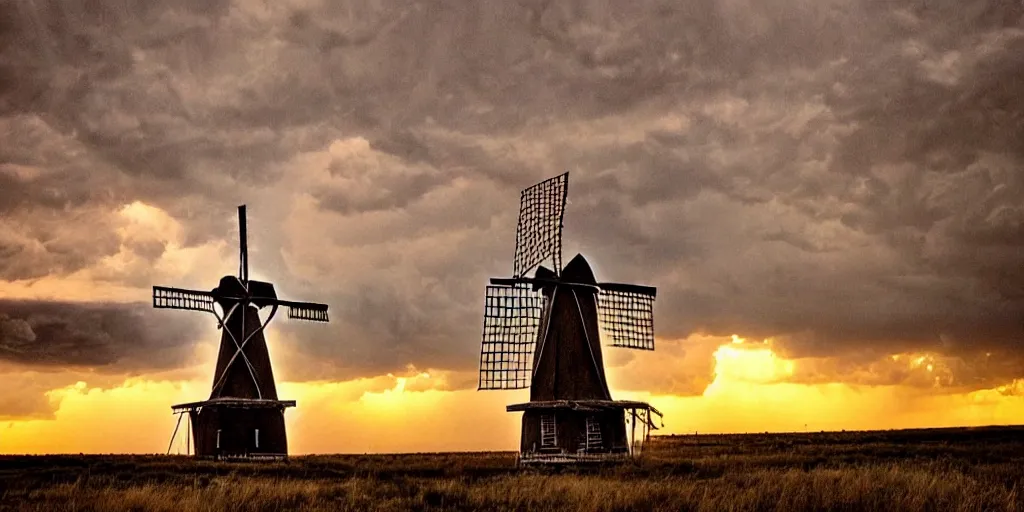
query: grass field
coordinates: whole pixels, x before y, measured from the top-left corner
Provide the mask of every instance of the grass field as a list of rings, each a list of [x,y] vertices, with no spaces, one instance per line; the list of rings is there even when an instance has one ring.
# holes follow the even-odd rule
[[[223,463],[168,456],[50,456],[0,457],[0,509],[7,510],[333,510],[726,510],[808,511],[813,510],[1024,510],[1024,427],[993,427],[987,428],[865,432],[680,436],[653,438],[643,458],[638,462],[584,470],[517,470],[513,453],[481,453],[307,456],[276,463]]]

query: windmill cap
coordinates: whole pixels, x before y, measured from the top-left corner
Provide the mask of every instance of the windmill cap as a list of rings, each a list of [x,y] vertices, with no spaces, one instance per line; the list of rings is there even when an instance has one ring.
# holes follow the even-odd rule
[[[562,280],[577,283],[595,285],[597,284],[593,271],[591,267],[583,255],[578,253],[564,268],[562,274]]]
[[[228,298],[233,298],[248,297],[253,304],[261,308],[270,304],[274,303],[277,299],[276,291],[272,283],[253,280],[248,280],[248,290],[236,276],[229,275],[221,278],[218,287],[211,292],[220,300],[228,300]]]
[[[237,276],[228,275],[221,278],[217,287],[211,292],[217,296],[242,296],[246,295],[246,289]]]

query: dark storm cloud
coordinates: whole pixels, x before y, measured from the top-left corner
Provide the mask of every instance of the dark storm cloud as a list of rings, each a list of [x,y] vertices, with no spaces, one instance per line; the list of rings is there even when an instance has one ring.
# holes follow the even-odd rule
[[[107,372],[129,372],[168,369],[182,365],[191,355],[191,348],[200,335],[195,323],[148,314],[149,305],[89,304],[0,300],[0,360],[35,367],[51,367],[71,369],[89,368]]]
[[[0,278],[11,280],[72,273],[120,250],[109,212],[136,199],[157,206],[184,224],[187,247],[230,237],[234,204],[252,202],[254,262],[285,291],[331,303],[335,324],[316,329],[283,324],[302,341],[292,349],[335,362],[337,376],[372,374],[413,363],[466,370],[476,366],[481,292],[486,276],[509,272],[519,188],[568,168],[572,173],[565,236],[567,257],[582,249],[603,279],[659,285],[658,334],[677,339],[694,332],[777,337],[777,349],[789,357],[879,358],[892,351],[937,351],[975,364],[980,353],[994,351],[1019,361],[1024,315],[1024,102],[1018,93],[1024,86],[1024,9],[1019,2],[746,1],[486,1],[461,4],[412,2],[72,2],[22,1],[9,3],[0,50],[0,110],[5,143],[0,154]],[[162,252],[154,246],[132,249],[150,260]],[[146,278],[136,272],[122,279],[138,287]],[[1013,369],[988,372],[994,380],[1014,375]]]
[[[451,299],[450,294],[435,290],[416,292],[390,288],[387,284],[373,287],[359,287],[345,294],[330,297],[334,327],[323,328],[291,322],[277,327],[297,338],[297,345],[289,345],[285,349],[295,354],[282,354],[283,358],[298,361],[313,360],[318,362],[319,368],[306,364],[297,367],[286,367],[284,375],[290,380],[344,379],[396,372],[411,364],[422,370],[454,368],[472,371],[474,362],[459,361],[476,350],[473,341],[479,334],[480,312],[476,308],[455,310],[443,301]],[[453,335],[461,335],[463,339],[452,339]]]
[[[788,381],[813,384],[835,382],[865,385],[897,385],[931,389],[937,392],[961,392],[1001,386],[1019,379],[1024,367],[1019,357],[1007,357],[1005,352],[980,352],[963,356],[929,355],[885,355],[873,360],[856,356],[843,358],[811,359],[799,360],[795,367],[795,372]]]

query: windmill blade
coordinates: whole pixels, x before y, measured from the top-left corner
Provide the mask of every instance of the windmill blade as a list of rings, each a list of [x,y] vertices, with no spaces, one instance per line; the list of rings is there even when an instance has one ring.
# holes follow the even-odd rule
[[[249,275],[248,270],[247,232],[246,219],[246,205],[238,205],[239,236],[239,255],[240,259],[239,278],[244,283],[248,282]]]
[[[214,313],[215,298],[211,292],[165,287],[153,286],[153,308],[159,308],[189,310],[210,312]]]
[[[481,349],[479,384],[479,390],[504,389],[521,389],[529,386],[532,377],[534,348],[536,344],[542,306],[542,297],[531,289],[527,283],[513,286],[486,286],[484,321]]]
[[[328,305],[317,303],[282,301],[277,301],[277,304],[288,307],[288,318],[293,319],[321,322],[329,322],[328,309]]]
[[[598,320],[601,328],[611,339],[611,346],[643,350],[654,350],[653,302],[656,296],[656,289],[652,287],[613,283],[600,283]]]
[[[563,217],[568,185],[568,172],[541,182],[522,191],[520,209],[517,230],[513,277],[525,277],[530,270],[550,257],[553,261],[555,274],[561,272],[561,237]]]

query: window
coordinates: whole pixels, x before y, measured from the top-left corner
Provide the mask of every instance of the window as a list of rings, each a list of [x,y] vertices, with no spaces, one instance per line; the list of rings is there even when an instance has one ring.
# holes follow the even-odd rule
[[[258,448],[259,446],[259,429],[255,429],[255,447]]]
[[[550,448],[556,446],[556,430],[555,415],[541,415],[541,448]]]
[[[216,448],[219,449],[221,448],[221,431],[219,428],[216,432]]]

